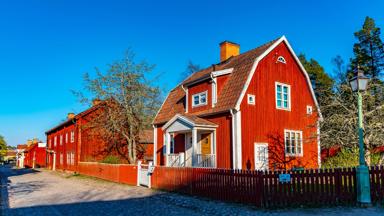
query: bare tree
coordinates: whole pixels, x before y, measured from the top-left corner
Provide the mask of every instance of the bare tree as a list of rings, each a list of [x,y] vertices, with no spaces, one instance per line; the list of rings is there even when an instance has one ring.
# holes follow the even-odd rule
[[[104,73],[97,69],[95,78],[91,78],[87,72],[84,77],[85,87],[88,97],[85,97],[83,93],[76,93],[80,98],[82,102],[89,102],[92,98],[97,98],[104,102],[98,104],[99,108],[94,117],[89,119],[90,121],[86,127],[90,128],[108,144],[107,150],[116,152],[126,158],[129,163],[135,163],[139,152],[143,148],[139,146],[139,136],[144,129],[150,128],[152,120],[157,111],[161,100],[159,87],[153,86],[153,81],[147,80],[147,75],[153,70],[154,66],[144,61],[138,63],[134,61],[135,54],[129,49],[123,59],[117,61],[110,65],[109,70]]]

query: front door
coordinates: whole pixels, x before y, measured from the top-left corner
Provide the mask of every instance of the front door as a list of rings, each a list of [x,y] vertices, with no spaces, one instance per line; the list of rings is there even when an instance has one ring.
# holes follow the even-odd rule
[[[258,170],[267,170],[268,168],[268,144],[266,143],[255,143],[255,169]]]
[[[210,134],[202,134],[201,137],[201,154],[203,155],[207,155],[211,154],[211,138]]]

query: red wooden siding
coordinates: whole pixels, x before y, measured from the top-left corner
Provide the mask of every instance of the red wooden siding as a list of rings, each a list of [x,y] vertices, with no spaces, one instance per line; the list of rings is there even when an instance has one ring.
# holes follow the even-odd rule
[[[303,153],[304,157],[298,157],[290,163],[288,168],[295,165],[310,168],[314,168],[318,167],[317,160],[318,155],[317,136],[316,138],[317,129],[316,124],[318,117],[315,104],[310,92],[310,87],[307,83],[305,76],[284,43],[281,43],[272,51],[259,63],[241,104],[242,134],[242,167],[254,169],[254,142],[261,142],[268,143],[269,147],[269,152],[275,152],[284,159],[284,129],[303,131]],[[291,85],[291,111],[280,110],[276,109],[275,100],[275,82],[279,82]],[[251,94],[255,95],[256,101],[256,105],[249,105],[247,102],[247,94]],[[270,168],[274,168],[277,158],[273,159],[269,153],[269,161]],[[280,63],[276,63],[276,58],[281,55],[286,59],[286,64]],[[313,107],[313,115],[307,115],[306,111],[307,104]]]
[[[159,125],[156,127],[157,133],[157,137],[156,154],[156,165],[164,165],[165,163],[165,159],[163,153],[164,138],[164,134],[162,128],[163,125]]]
[[[188,87],[188,113],[193,113],[211,108],[212,108],[212,87],[211,80],[208,80]],[[194,94],[195,94],[204,92],[207,91],[207,105],[200,106],[192,108],[193,101],[193,98],[192,98]]]

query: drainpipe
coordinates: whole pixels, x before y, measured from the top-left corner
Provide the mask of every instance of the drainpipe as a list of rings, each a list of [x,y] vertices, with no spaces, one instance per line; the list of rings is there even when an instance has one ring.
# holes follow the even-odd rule
[[[213,101],[213,97],[212,98],[212,107],[214,107],[217,101],[217,82],[215,78],[213,76],[211,72],[210,77],[212,79],[212,83],[215,85],[212,85],[212,96],[213,96],[214,95],[214,99]]]

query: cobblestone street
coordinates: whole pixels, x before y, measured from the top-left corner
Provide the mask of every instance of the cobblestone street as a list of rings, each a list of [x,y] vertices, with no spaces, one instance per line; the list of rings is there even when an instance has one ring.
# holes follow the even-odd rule
[[[244,206],[213,201],[192,197],[156,191],[140,187],[128,186],[80,176],[74,176],[66,175],[44,170],[33,171],[12,169],[3,165],[0,169],[3,183],[7,182],[8,186],[2,188],[2,198],[3,214],[8,216],[19,215],[99,215],[105,216],[110,215],[217,215],[329,215],[384,215],[383,209],[377,208],[360,209],[356,208],[303,209],[291,210],[261,211]]]

